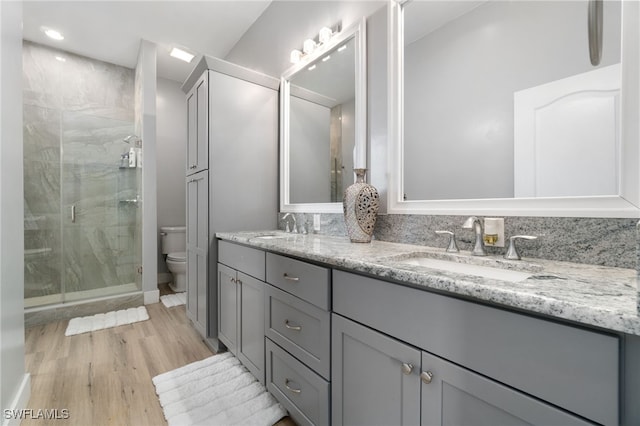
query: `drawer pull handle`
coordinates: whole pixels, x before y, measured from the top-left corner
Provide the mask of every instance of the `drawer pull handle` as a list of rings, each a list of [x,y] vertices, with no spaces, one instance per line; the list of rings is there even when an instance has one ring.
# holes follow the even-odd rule
[[[294,326],[289,324],[289,322],[287,318],[284,322],[286,328],[292,330],[296,331],[300,331],[302,330],[302,326]]]
[[[420,375],[421,381],[426,384],[430,384],[433,378],[433,373],[430,371],[423,371]]]
[[[236,279],[235,278],[231,278],[230,281],[233,283],[237,283]]]
[[[301,393],[301,389],[296,389],[289,386],[290,382],[291,382],[290,379],[285,379],[285,387],[291,392],[296,394],[300,394]]]
[[[300,280],[299,277],[296,277],[290,276],[286,273],[283,274],[284,279],[291,281],[298,282]]]
[[[197,164],[193,164],[189,166],[189,169],[193,169],[197,168]]]
[[[403,374],[408,375],[413,371],[413,365],[409,363],[402,363],[402,370]]]

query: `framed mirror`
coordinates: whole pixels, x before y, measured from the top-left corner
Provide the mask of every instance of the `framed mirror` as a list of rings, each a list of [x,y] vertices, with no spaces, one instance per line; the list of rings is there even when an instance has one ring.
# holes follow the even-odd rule
[[[366,168],[366,51],[365,18],[361,21],[333,35],[331,39],[306,56],[282,75],[280,90],[280,212],[299,212],[342,213],[342,197],[344,189],[354,182],[353,168]]]
[[[594,65],[590,59],[589,7],[597,1],[434,1],[395,2],[390,6],[391,28],[390,48],[394,64],[391,77],[390,130],[391,181],[389,188],[389,213],[602,217],[640,217],[640,140],[638,128],[640,6],[636,2],[602,1],[602,48],[598,64]]]

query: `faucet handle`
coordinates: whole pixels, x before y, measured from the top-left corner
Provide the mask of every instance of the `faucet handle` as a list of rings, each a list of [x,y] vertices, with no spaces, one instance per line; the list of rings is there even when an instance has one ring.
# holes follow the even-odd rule
[[[509,242],[508,246],[507,251],[504,256],[505,259],[512,260],[520,260],[521,258],[520,254],[518,253],[515,241],[519,239],[528,240],[535,240],[539,237],[536,236],[522,235],[514,235],[509,238]]]
[[[448,246],[446,250],[446,252],[456,253],[460,251],[459,250],[456,243],[455,236],[454,232],[450,231],[442,230],[436,230],[435,233],[437,234],[444,235],[448,235],[450,236]]]

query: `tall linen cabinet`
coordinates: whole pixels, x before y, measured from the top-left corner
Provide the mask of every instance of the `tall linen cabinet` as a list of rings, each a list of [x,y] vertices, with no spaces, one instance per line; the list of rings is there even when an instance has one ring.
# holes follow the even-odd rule
[[[217,351],[220,347],[218,338],[217,287],[217,243],[215,233],[247,230],[274,229],[277,224],[278,144],[278,79],[218,59],[204,56],[181,87],[187,96],[188,133],[187,138],[186,188],[187,218],[187,316],[209,345]]]

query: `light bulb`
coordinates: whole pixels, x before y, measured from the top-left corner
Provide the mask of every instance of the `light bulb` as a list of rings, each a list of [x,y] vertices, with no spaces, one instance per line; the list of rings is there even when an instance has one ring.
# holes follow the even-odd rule
[[[324,27],[320,30],[319,35],[319,42],[322,44],[327,43],[331,38],[333,34],[332,30],[328,27]]]
[[[291,51],[290,56],[290,62],[295,64],[301,61],[303,54],[300,50],[295,49]]]
[[[315,41],[311,39],[308,39],[304,41],[303,46],[303,52],[306,54],[310,54],[315,50],[316,46],[316,45]]]

